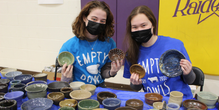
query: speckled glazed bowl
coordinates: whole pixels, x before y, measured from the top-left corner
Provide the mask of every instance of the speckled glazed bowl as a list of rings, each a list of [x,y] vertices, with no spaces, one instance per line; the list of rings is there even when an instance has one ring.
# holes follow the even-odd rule
[[[62,101],[64,98],[64,94],[60,92],[52,92],[48,94],[47,97],[49,99],[53,100],[53,103],[56,105],[58,105],[60,101]]]
[[[96,108],[99,108],[99,104],[100,105],[98,101],[91,99],[83,99],[85,100],[81,100],[78,104],[78,110],[92,110]]]
[[[61,52],[58,57],[58,62],[60,66],[62,66],[66,63],[68,65],[72,65],[74,63],[75,59],[73,55],[69,52],[65,51],[66,52]]]
[[[146,72],[145,71],[145,70],[141,65],[137,64],[133,64],[130,68],[130,73],[133,74],[131,73],[135,73],[139,74],[139,78],[143,78],[144,77]]]
[[[113,49],[111,49],[108,54],[110,60],[113,61],[119,60],[119,61],[123,59],[124,59],[125,55],[123,51],[117,48]]]
[[[33,98],[35,99],[31,99],[25,102],[21,105],[21,110],[32,110],[34,107],[34,110],[50,110],[51,106],[52,108],[53,102],[51,99],[45,98]]]

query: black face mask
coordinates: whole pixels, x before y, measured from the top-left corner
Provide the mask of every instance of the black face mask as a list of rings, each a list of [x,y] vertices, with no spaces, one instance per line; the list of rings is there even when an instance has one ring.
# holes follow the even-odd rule
[[[145,43],[149,41],[152,36],[151,29],[152,28],[144,30],[143,30],[132,32],[131,33],[131,37],[137,42],[141,43]]]
[[[105,28],[105,24],[98,23],[88,20],[88,26],[87,24],[86,28],[90,34],[95,35],[97,35],[104,31]]]

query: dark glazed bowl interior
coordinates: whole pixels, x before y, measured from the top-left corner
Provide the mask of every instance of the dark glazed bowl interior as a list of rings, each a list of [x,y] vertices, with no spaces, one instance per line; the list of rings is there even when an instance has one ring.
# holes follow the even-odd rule
[[[60,89],[64,87],[70,87],[70,86],[67,82],[61,81],[57,81],[59,82],[53,82],[49,84],[48,85],[48,90],[51,92],[60,92]]]

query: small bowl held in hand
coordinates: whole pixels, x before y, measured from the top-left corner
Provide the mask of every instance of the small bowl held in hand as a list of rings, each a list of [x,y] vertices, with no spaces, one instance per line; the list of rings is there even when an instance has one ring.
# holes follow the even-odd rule
[[[64,99],[64,94],[60,92],[52,92],[48,94],[47,97],[49,99],[53,100],[53,103],[56,105],[58,105],[60,101]]]
[[[143,105],[144,105],[142,101],[138,99],[130,99],[126,101],[125,105],[128,106],[135,108],[139,110],[143,110]]]
[[[109,59],[112,61],[114,61],[119,60],[119,61],[123,59],[124,59],[125,55],[123,51],[117,48],[113,49],[111,49],[108,54],[109,55]]]
[[[154,102],[162,102],[163,96],[157,93],[146,93],[145,96],[145,100],[146,104],[148,104],[152,106]]]
[[[131,73],[135,73],[139,74],[139,77],[140,79],[144,77],[146,72],[145,71],[145,70],[141,65],[137,64],[133,64],[130,68],[130,73],[133,74]]]
[[[70,52],[64,51],[65,52],[61,52],[58,57],[58,62],[60,66],[62,66],[66,63],[68,65],[72,65],[74,63],[75,59],[74,57]]]
[[[117,95],[111,92],[103,91],[104,92],[99,92],[97,95],[97,100],[98,100],[101,105],[102,103],[102,101],[107,98],[117,98]]]

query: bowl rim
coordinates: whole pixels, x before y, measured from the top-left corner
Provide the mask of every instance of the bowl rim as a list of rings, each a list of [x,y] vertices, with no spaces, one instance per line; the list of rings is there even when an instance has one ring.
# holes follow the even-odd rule
[[[39,84],[33,84],[28,86],[24,85],[26,86],[25,89],[26,92],[33,93],[47,90],[48,86],[47,84],[41,84],[39,85],[44,85],[42,89],[43,90],[31,91],[26,90],[32,86],[37,85]]]
[[[21,110],[23,110],[23,106],[24,106],[24,104],[28,103],[35,100],[38,100],[39,99],[39,100],[42,99],[42,100],[48,100],[50,103],[49,104],[44,104],[44,105],[49,105],[49,106],[44,106],[47,109],[51,108],[53,104],[53,101],[51,99],[48,99],[48,98],[34,98],[26,101],[27,101],[23,102],[23,104],[21,105]],[[50,104],[50,105],[49,105]]]
[[[104,100],[104,98],[100,97],[100,94],[107,93],[108,94],[112,94],[116,97],[113,98],[117,98],[117,95],[114,93],[107,91],[101,91],[103,92],[99,92],[97,95],[98,98],[102,100]]]
[[[64,98],[64,94],[61,92],[50,92],[47,96],[47,98],[49,98],[53,100],[60,99],[58,98],[62,97]],[[53,98],[49,95],[54,95],[52,94],[57,94],[55,95],[59,94],[61,96]]]
[[[32,81],[27,83],[26,86],[28,86],[32,85],[32,83],[38,82],[35,84],[47,84],[47,82],[46,81],[38,80],[36,81]]]
[[[107,98],[103,100],[102,103],[104,106],[108,107],[113,107],[111,106],[110,106],[106,104],[105,105],[105,101],[112,100],[116,100],[120,102],[116,104],[113,106],[114,107],[115,107],[121,104],[121,100],[117,98]]]
[[[0,79],[1,80],[6,80],[7,83],[5,84],[9,84],[11,81],[8,79]],[[12,79],[12,81],[13,81],[13,80]],[[3,82],[3,84],[4,84],[4,83]]]
[[[111,55],[113,55],[112,52],[116,50],[119,50],[122,54],[122,56],[120,60],[125,58],[125,56],[124,51],[118,48],[113,48],[115,49],[111,49],[108,54],[108,56],[111,61],[115,61],[114,58],[113,60]],[[117,53],[117,55],[118,55],[118,54]]]
[[[74,101],[76,103],[72,106],[70,107],[76,107],[78,105],[78,101],[75,99],[67,99],[60,101],[59,106],[62,107],[64,106],[61,106],[61,104],[67,101],[72,101],[70,102]]]
[[[78,108],[85,109],[87,109],[87,108],[79,106],[81,105],[79,104],[85,101],[92,101],[97,103],[98,105],[94,107],[88,109],[92,109],[95,108],[96,108],[100,106],[100,104],[97,100],[91,99],[86,99],[79,101],[78,106]]]
[[[34,74],[33,77],[35,78],[39,78],[44,77],[49,75],[45,73],[36,73],[38,74]],[[42,76],[37,76],[39,75],[44,75]]]
[[[14,76],[8,76],[8,75],[16,72],[17,75],[16,76],[21,75],[22,75],[22,72],[20,71],[9,71],[11,72],[7,72],[5,75],[5,77],[9,78],[13,77],[12,78],[16,77],[13,75]]]
[[[143,106],[144,103],[142,103],[144,102],[138,99],[130,99],[128,100],[127,100],[125,104],[128,106],[134,107],[138,107]],[[130,101],[136,101],[140,102],[140,105],[138,106],[133,106],[128,102],[132,102]]]
[[[143,78],[144,77],[146,72],[143,66],[139,64],[135,64],[131,65],[131,66],[129,70],[132,75],[133,73],[132,72],[132,68],[136,66],[139,67],[143,70],[144,70],[144,74],[139,74],[139,79]],[[138,74],[138,73],[137,72],[137,74]]]
[[[11,97],[14,99],[16,99],[24,95],[24,92],[22,91],[13,91],[11,92],[7,92],[4,96],[4,98],[8,100],[9,99],[11,98],[8,98],[7,97],[8,94],[13,94],[14,93],[15,94],[16,92],[16,96],[18,93],[22,93],[17,96],[15,97]]]
[[[204,110],[208,110],[207,109],[208,108],[206,104],[200,101],[192,99],[186,99],[188,100],[184,100],[182,103],[183,107],[188,108],[185,106],[187,101],[191,101],[200,103],[206,107],[207,108]]]
[[[92,94],[90,91],[84,90],[73,90],[73,91],[69,93],[70,97],[73,99],[80,100],[84,100],[89,98],[93,95]],[[84,92],[86,92],[88,95],[88,97],[82,98],[78,98],[71,96],[73,95],[71,94],[75,92],[81,92],[79,93]]]
[[[57,57],[59,65],[62,66],[63,66],[60,61],[60,55],[64,53],[65,53],[69,54],[72,58],[73,59],[71,63],[68,65],[72,65],[75,61],[75,58],[73,54],[72,53],[67,51],[62,51],[64,52],[59,53],[58,58]]]
[[[16,76],[15,77],[14,75],[13,80],[20,80],[15,78],[18,78],[16,77],[28,76],[28,79],[22,80],[21,79],[21,83],[22,81],[26,81],[32,79],[34,77],[30,74],[21,74]]]
[[[197,99],[199,97],[205,100],[209,100],[213,101],[218,100],[218,96],[210,92],[203,91],[199,91],[197,94]],[[204,97],[200,95],[202,94],[209,94],[215,97],[213,98],[215,99],[202,98]]]
[[[0,103],[9,102],[7,101],[13,102],[13,105],[11,105],[3,108],[9,108],[15,106],[17,103],[17,101],[13,99],[8,99],[10,100],[4,100],[0,101]]]
[[[147,100],[151,100],[147,98],[146,95],[156,94],[157,95],[161,97],[161,99],[157,100],[152,100],[154,101],[158,101],[163,99],[163,96],[161,94],[157,93],[147,93],[144,95]]]
[[[83,90],[88,90],[83,88],[83,87],[89,85],[87,86],[95,87],[88,91],[94,91],[96,88],[96,86],[92,84],[84,84],[80,86],[80,89]]]

